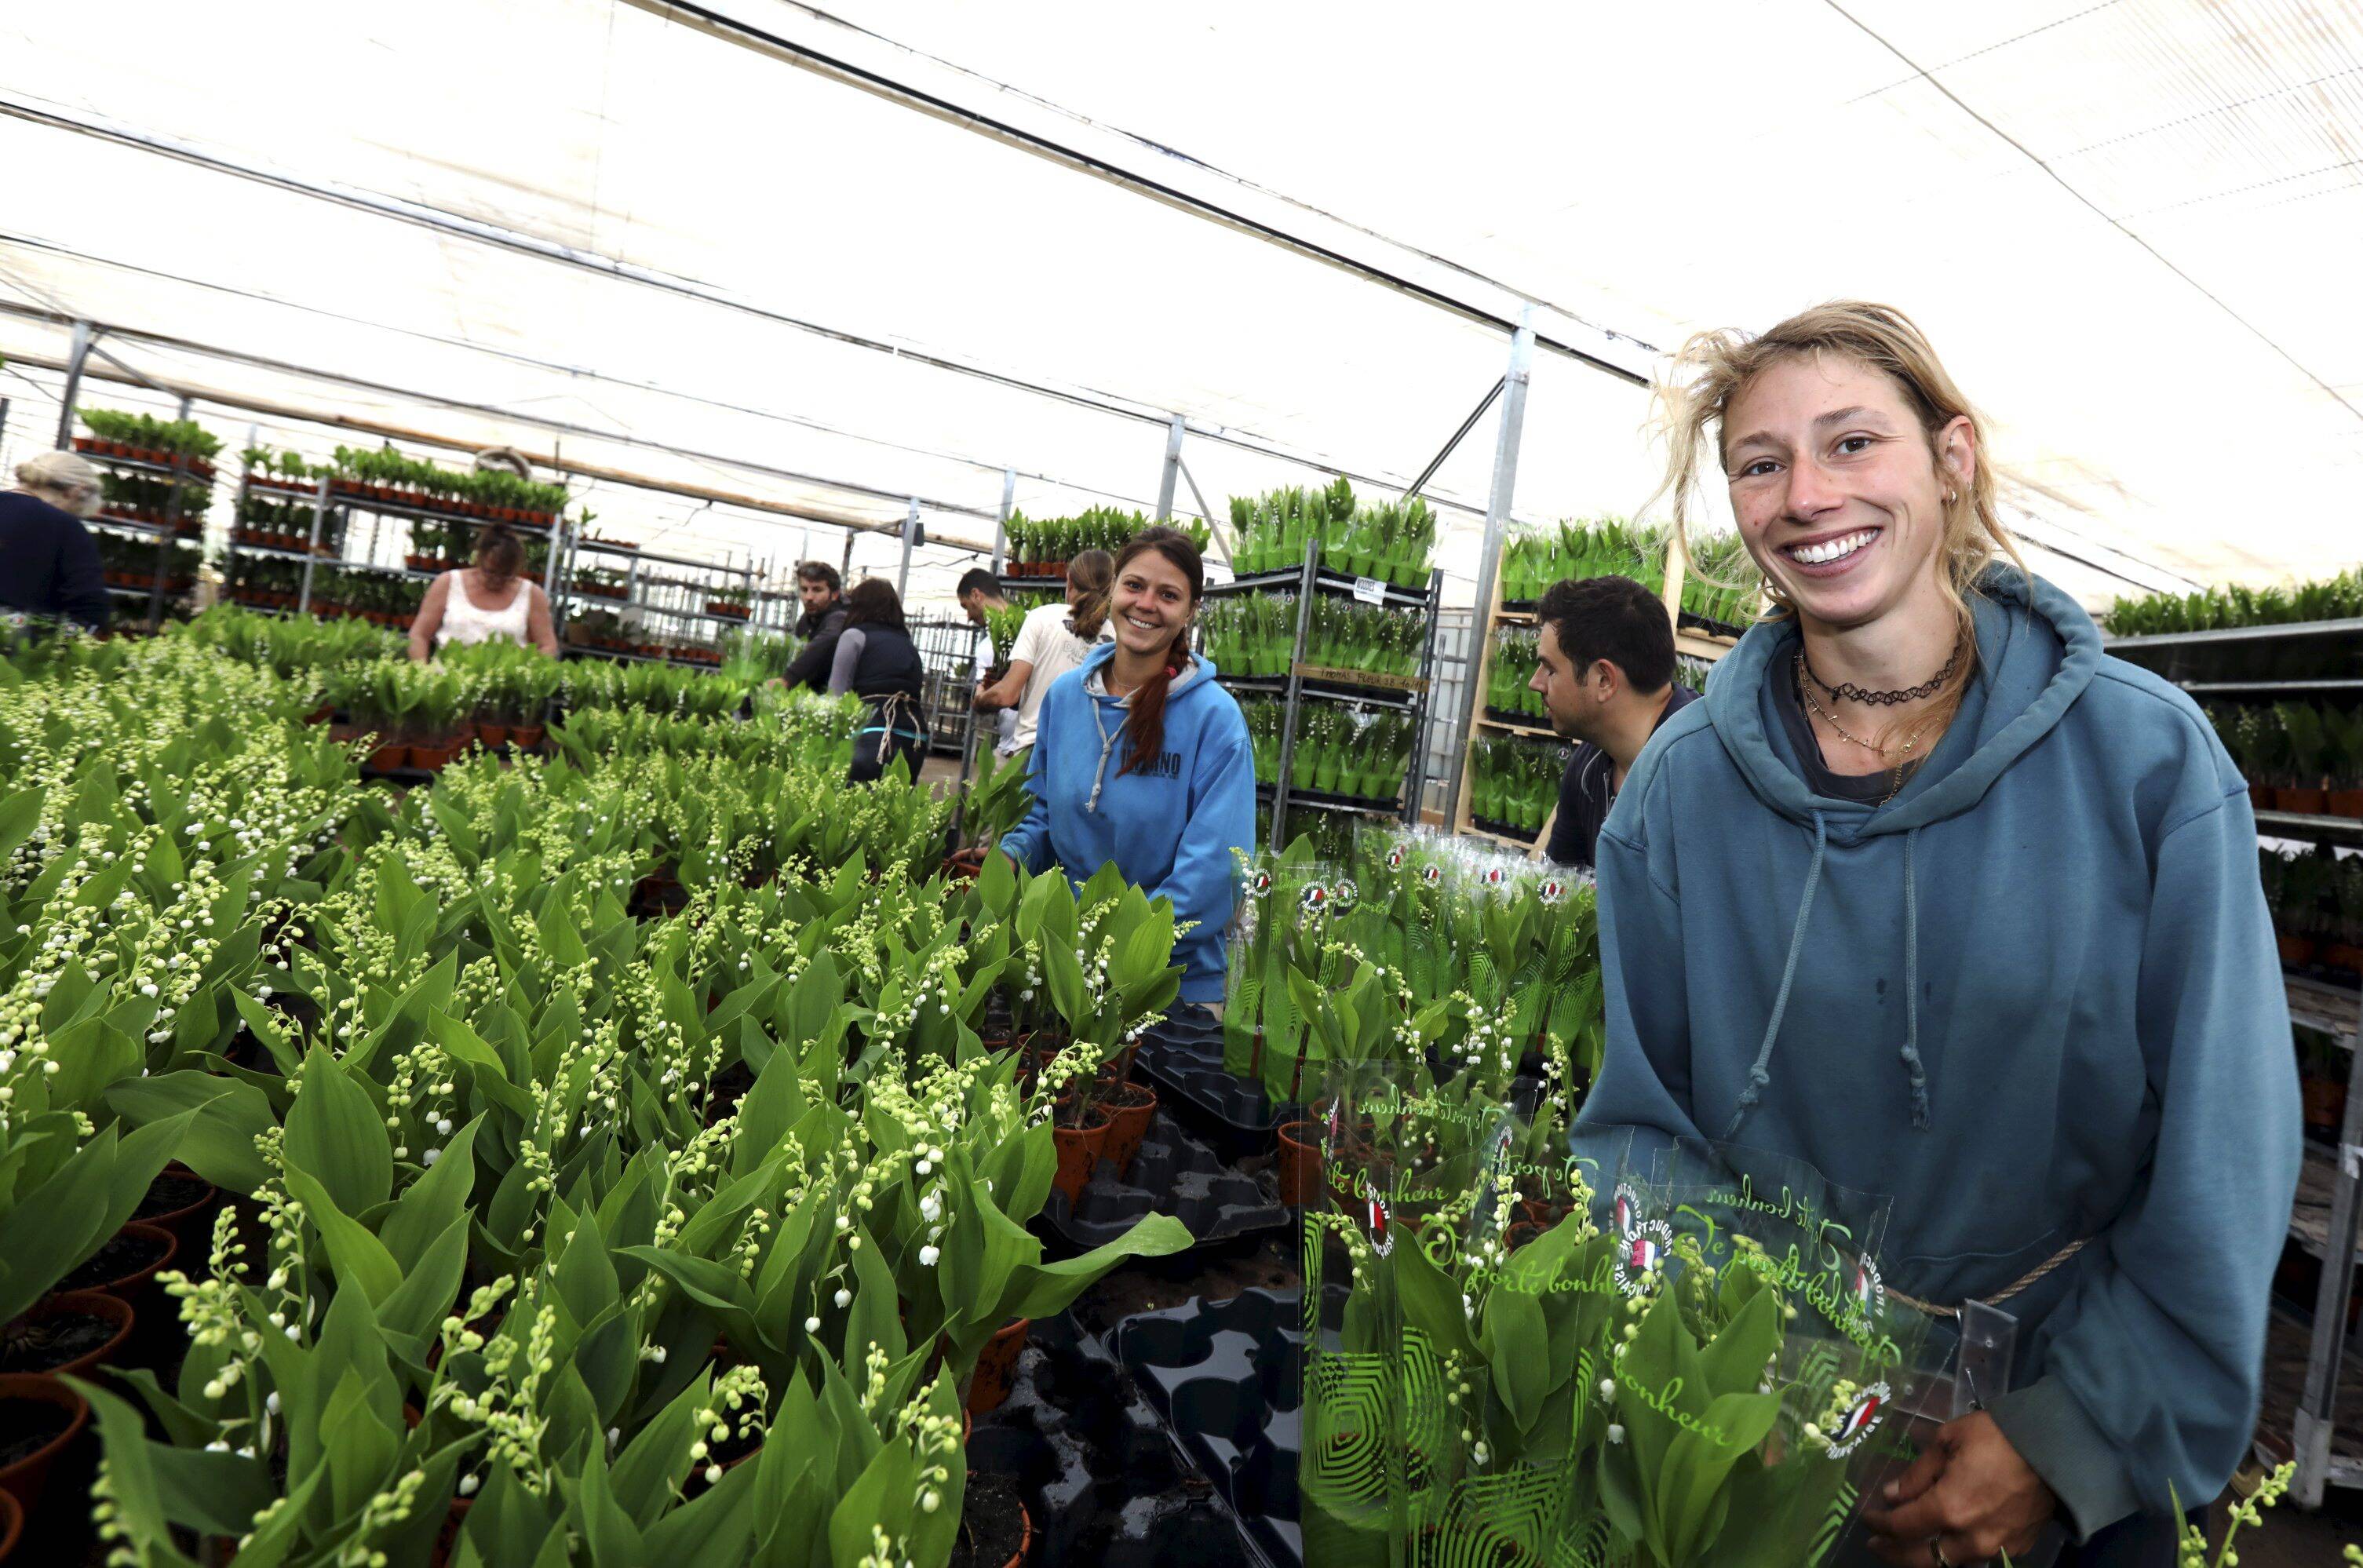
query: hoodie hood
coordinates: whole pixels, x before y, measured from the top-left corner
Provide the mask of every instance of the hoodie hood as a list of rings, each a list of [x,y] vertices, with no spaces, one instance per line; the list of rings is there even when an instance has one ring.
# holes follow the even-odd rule
[[[2048,583],[2000,565],[1984,573],[1972,605],[1979,661],[1961,710],[1925,763],[1895,799],[1877,807],[1820,796],[1808,786],[1769,711],[1765,693],[1770,670],[1793,656],[1800,636],[1793,619],[1760,623],[1750,629],[1714,671],[1704,702],[1714,729],[1759,799],[1790,819],[1810,827],[1820,817],[1832,837],[1843,842],[1880,834],[1907,832],[1972,809],[2010,766],[2051,731],[2090,684],[2103,656],[2099,630],[2080,605]]]

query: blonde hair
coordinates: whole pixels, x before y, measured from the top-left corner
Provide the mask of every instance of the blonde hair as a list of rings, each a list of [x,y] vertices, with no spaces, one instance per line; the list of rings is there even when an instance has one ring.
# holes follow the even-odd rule
[[[1700,451],[1713,430],[1719,467],[1729,405],[1764,371],[1787,360],[1836,354],[1881,373],[1894,382],[1920,420],[1932,463],[1936,462],[1936,438],[1957,417],[1968,418],[1976,459],[1966,484],[1948,475],[1948,491],[1958,498],[1943,504],[1941,585],[1966,631],[1969,628],[1969,600],[1986,569],[2003,557],[2031,577],[2014,542],[1998,517],[1994,466],[1988,454],[1986,424],[1961,393],[1916,325],[1892,306],[1839,299],[1814,306],[1752,338],[1726,328],[1695,334],[1678,350],[1654,389],[1654,426],[1669,446],[1665,480],[1647,505],[1670,496],[1672,528],[1689,554],[1689,525],[1701,486]],[[1768,573],[1763,586],[1781,615],[1793,611]]]
[[[39,454],[17,465],[15,472],[18,484],[27,489],[59,498],[62,509],[85,518],[94,516],[101,506],[102,492],[98,473],[92,464],[71,451],[54,450]]]

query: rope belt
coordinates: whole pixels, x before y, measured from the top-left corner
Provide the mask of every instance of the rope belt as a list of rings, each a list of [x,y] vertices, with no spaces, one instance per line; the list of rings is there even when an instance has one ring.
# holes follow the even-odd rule
[[[1998,1293],[1983,1298],[1972,1298],[1983,1305],[1998,1305],[2017,1296],[2069,1261],[2087,1246],[2091,1238],[2071,1242]],[[1958,1318],[1960,1313],[1960,1307],[1941,1306],[1922,1301],[1891,1287],[1886,1293],[1890,1299],[1931,1316],[1946,1318]]]

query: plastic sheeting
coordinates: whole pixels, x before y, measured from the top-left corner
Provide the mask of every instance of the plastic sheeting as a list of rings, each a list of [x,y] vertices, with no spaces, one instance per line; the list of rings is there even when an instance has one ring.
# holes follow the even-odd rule
[[[1219,1],[1179,9],[845,0],[836,17],[771,0],[714,0],[723,30],[630,0],[433,0],[368,9],[258,0],[237,14],[136,0],[108,10],[31,0],[0,20],[0,352],[59,358],[72,316],[116,325],[112,350],[160,380],[528,450],[841,518],[892,524],[916,495],[931,534],[990,540],[1006,464],[1028,513],[1155,503],[1169,415],[1188,419],[1184,461],[1208,503],[1342,469],[1377,485],[1407,484],[1505,367],[1503,320],[1531,302],[1544,336],[1634,371],[1699,325],[1761,326],[1815,298],[1863,294],[1911,309],[1989,414],[2043,568],[2090,600],[2141,584],[2314,574],[2352,562],[2363,536],[2363,326],[2342,272],[2363,250],[2363,20],[2288,6],[2010,1],[1961,13],[1895,1],[1667,7],[1365,7],[1343,31],[1337,13]],[[1654,486],[1640,388],[1550,350],[1537,355],[1515,501],[1520,518],[1632,511]],[[1443,563],[1470,577],[1494,450],[1489,415],[1428,487],[1454,520]],[[1249,231],[1261,224],[1470,307],[1459,312]],[[793,546],[714,529],[715,509],[687,531],[784,560]],[[838,62],[834,75],[763,47],[737,25]],[[1161,183],[1165,200],[1094,174],[1093,161]]]

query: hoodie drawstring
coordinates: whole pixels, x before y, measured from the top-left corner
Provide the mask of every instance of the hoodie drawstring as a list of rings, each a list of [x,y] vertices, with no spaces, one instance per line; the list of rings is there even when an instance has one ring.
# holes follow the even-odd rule
[[[1085,699],[1092,711],[1103,742],[1101,754],[1093,787],[1085,804],[1085,811],[1095,815],[1097,803],[1104,786],[1106,770],[1116,739],[1122,735],[1122,726],[1112,735],[1106,728],[1101,703],[1086,689]]]
[[[1920,829],[1916,827],[1908,830],[1905,837],[1905,914],[1907,1039],[1899,1054],[1909,1073],[1912,1102],[1912,1126],[1925,1130],[1930,1125],[1931,1110],[1925,1071],[1918,1048],[1917,1002],[1918,998],[1916,877],[1914,873],[1914,851]]]
[[[1760,1102],[1761,1092],[1769,1083],[1769,1061],[1772,1054],[1792,989],[1826,852],[1826,821],[1822,812],[1814,811],[1814,844],[1781,981],[1758,1056],[1749,1073],[1750,1083],[1740,1097],[1733,1118],[1723,1136],[1725,1142],[1732,1140],[1748,1112]]]
[[[1762,1092],[1770,1081],[1769,1064],[1791,994],[1826,851],[1826,823],[1822,812],[1814,812],[1814,844],[1783,973],[1759,1051],[1735,1113],[1722,1138],[1725,1142],[1734,1139],[1747,1113],[1760,1103]],[[1930,1126],[1932,1110],[1925,1066],[1918,1047],[1918,950],[1915,860],[1919,828],[1905,834],[1905,967],[1907,1032],[1899,1055],[1909,1075],[1912,1126],[1924,1131]]]

